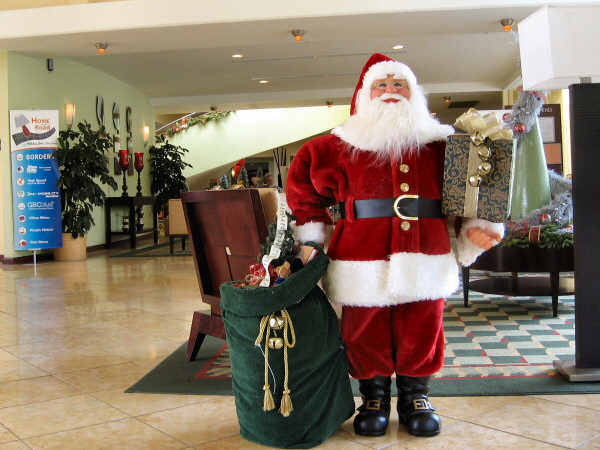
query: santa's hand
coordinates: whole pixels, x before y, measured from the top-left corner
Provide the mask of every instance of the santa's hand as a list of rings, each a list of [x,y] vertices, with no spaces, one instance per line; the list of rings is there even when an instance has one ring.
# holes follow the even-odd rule
[[[503,238],[497,233],[493,232],[477,227],[473,227],[466,231],[466,235],[469,240],[479,247],[485,249],[483,250],[488,250]]]

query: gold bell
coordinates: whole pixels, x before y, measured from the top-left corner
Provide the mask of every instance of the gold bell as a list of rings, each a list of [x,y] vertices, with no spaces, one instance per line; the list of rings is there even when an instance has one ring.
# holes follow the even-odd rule
[[[269,340],[268,345],[270,349],[280,349],[282,348],[284,343],[282,338],[278,337],[270,337]]]
[[[278,316],[274,316],[269,319],[269,327],[274,330],[279,330],[283,328],[284,324],[285,323],[283,318]]]
[[[492,169],[492,165],[488,162],[487,161],[483,161],[478,167],[478,174],[484,176],[482,175],[486,175],[490,173]]]

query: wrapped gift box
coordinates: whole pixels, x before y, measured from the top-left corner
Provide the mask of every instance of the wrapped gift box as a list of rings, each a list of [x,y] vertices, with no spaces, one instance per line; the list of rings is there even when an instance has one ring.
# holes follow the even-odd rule
[[[478,154],[480,147],[473,144],[470,134],[454,134],[449,137],[446,146],[442,202],[442,212],[447,215],[477,218],[499,223],[506,222],[510,215],[510,203],[512,192],[512,180],[514,172],[514,163],[515,139],[494,139],[489,160],[492,167],[490,172],[483,176],[479,186],[472,186],[469,182],[470,177],[477,174],[478,166],[482,161]]]

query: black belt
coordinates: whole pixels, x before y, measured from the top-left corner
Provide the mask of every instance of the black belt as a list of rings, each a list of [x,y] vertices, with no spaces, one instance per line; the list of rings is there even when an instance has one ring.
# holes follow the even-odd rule
[[[392,217],[397,216],[405,220],[418,220],[418,218],[442,218],[441,207],[441,200],[434,199],[420,198],[415,195],[402,195],[397,198],[354,200],[355,219]],[[346,218],[345,207],[345,202],[340,202],[340,211],[342,220]]]

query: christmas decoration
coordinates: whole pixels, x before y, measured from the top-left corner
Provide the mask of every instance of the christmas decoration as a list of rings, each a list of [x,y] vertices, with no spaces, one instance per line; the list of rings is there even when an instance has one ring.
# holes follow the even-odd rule
[[[173,136],[178,133],[188,129],[193,126],[198,125],[205,125],[210,122],[213,121],[217,122],[223,119],[234,111],[214,111],[216,112],[206,113],[196,117],[191,118],[189,117],[183,118],[180,122],[176,122],[173,126],[158,136],[169,137]]]
[[[546,99],[546,93],[542,91],[525,91],[521,90],[510,114],[506,114],[504,119],[506,128],[512,129],[518,142],[515,154],[516,164],[512,191],[511,210],[511,219],[517,219],[525,216],[532,211],[550,202],[550,192],[546,161],[541,134],[538,121],[538,116]]]
[[[223,174],[220,178],[220,187],[223,189],[229,189],[231,186],[229,178],[227,175],[228,174]]]

